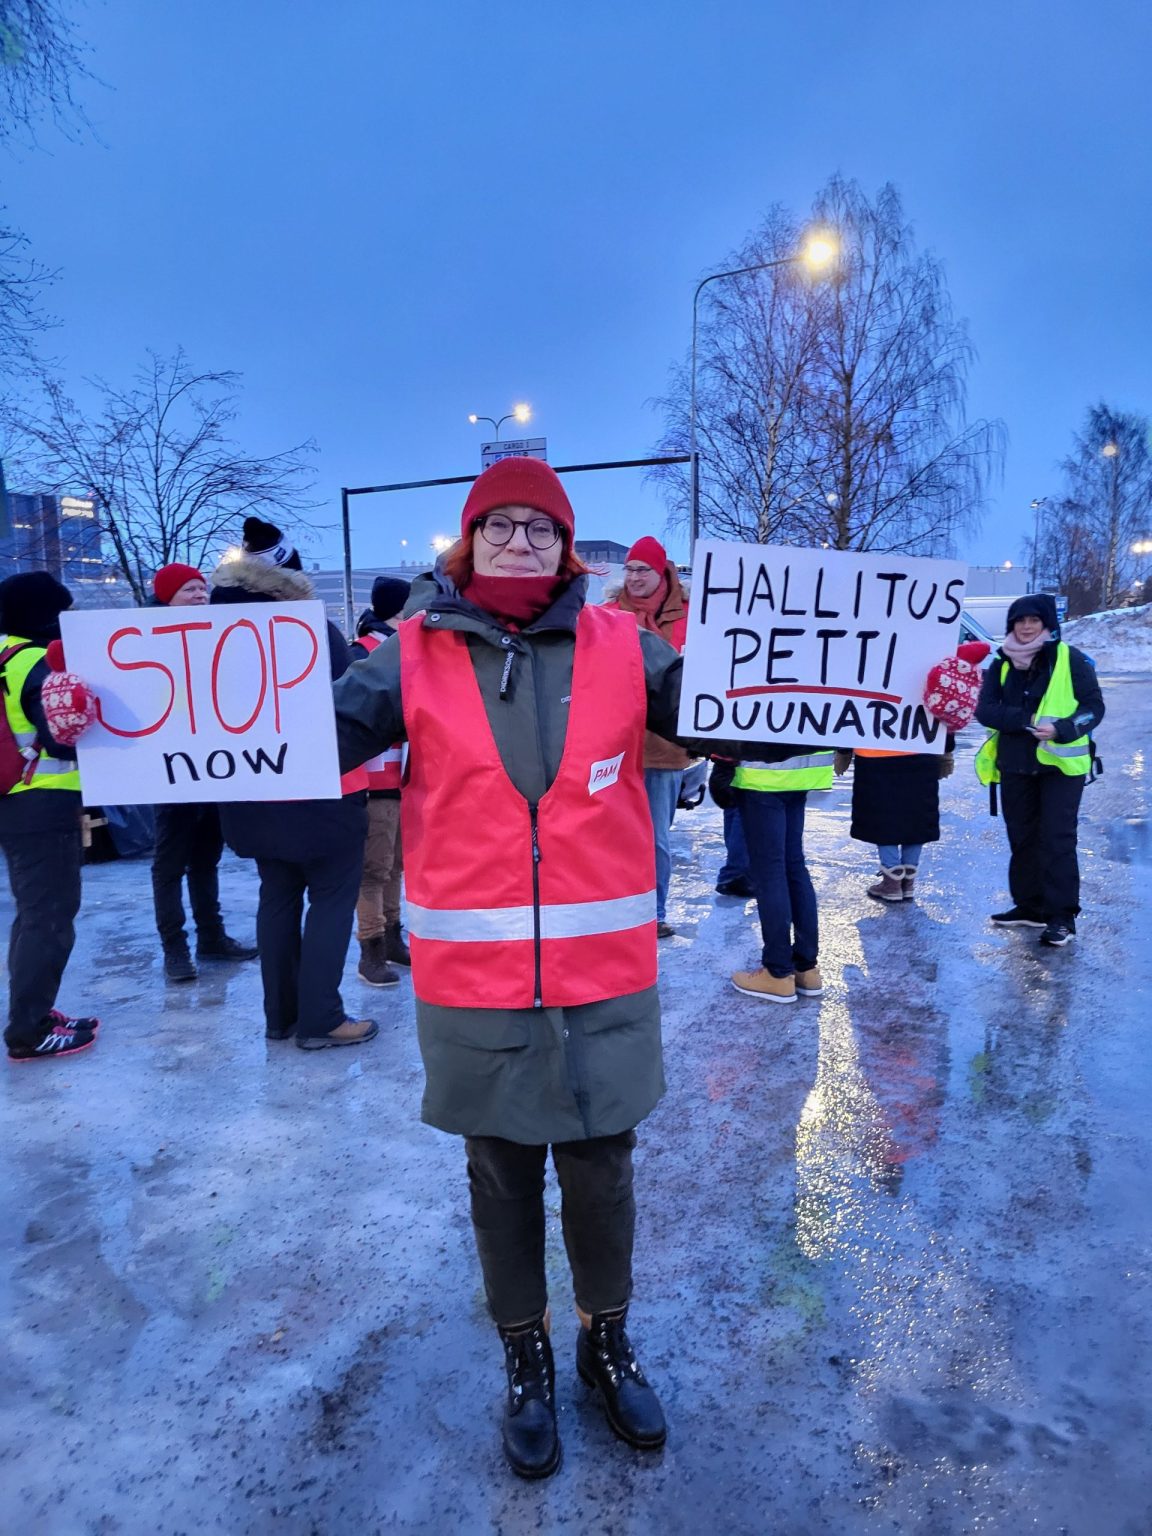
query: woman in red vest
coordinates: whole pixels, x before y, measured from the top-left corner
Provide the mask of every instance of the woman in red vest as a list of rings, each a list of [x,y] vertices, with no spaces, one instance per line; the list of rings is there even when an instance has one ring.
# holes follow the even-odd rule
[[[502,1434],[507,1461],[522,1477],[547,1477],[560,1463],[545,1274],[544,1176],[549,1144],[560,1184],[564,1233],[580,1322],[575,1363],[583,1380],[599,1389],[611,1427],[634,1447],[655,1448],[666,1438],[662,1407],[638,1366],[626,1331],[635,1215],[632,1168],[635,1128],[664,1092],[656,979],[654,842],[643,777],[644,731],[675,736],[681,660],[659,635],[640,631],[632,616],[585,605],[586,569],[573,553],[574,513],[558,477],[541,461],[510,458],[478,478],[464,507],[460,540],[412,590],[421,610],[335,686],[342,767],[353,768],[397,740],[408,740],[409,756],[401,807],[413,983],[426,1082],[423,1120],[466,1139],[472,1216],[489,1306],[504,1345],[509,1386]]]

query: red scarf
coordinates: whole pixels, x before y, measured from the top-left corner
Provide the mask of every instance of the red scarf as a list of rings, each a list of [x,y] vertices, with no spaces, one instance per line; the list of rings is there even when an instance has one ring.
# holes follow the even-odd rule
[[[464,593],[467,600],[499,620],[506,628],[518,630],[538,619],[549,607],[567,583],[565,577],[554,575],[526,576],[491,576],[473,572]]]

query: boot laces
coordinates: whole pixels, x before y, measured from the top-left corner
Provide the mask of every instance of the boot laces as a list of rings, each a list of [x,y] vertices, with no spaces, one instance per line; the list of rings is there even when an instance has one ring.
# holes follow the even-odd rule
[[[541,1324],[511,1333],[502,1332],[510,1392],[516,1406],[531,1398],[537,1398],[550,1405],[552,1394],[552,1383],[547,1341]]]
[[[641,1386],[646,1386],[647,1382],[638,1364],[625,1327],[625,1315],[599,1315],[593,1319],[592,1340],[597,1357],[614,1387],[618,1387],[622,1379],[629,1379]]]

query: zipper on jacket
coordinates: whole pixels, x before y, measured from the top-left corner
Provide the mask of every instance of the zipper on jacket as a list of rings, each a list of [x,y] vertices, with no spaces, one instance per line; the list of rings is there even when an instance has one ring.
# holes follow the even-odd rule
[[[534,982],[534,1008],[542,1008],[541,921],[539,866],[541,857],[538,832],[538,806],[530,805],[530,815],[533,870]]]

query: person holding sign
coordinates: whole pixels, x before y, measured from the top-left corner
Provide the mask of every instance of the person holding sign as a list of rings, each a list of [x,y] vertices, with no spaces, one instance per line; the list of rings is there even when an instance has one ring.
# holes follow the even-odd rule
[[[676,566],[668,558],[662,545],[651,535],[636,540],[625,557],[623,591],[605,606],[633,614],[641,628],[660,635],[679,652],[683,650],[688,620],[688,606]],[[685,750],[650,731],[645,735],[644,778],[652,817],[656,855],[657,937],[671,937],[676,930],[666,922],[666,905],[672,865],[670,831],[674,819],[683,773],[691,758]]]
[[[339,992],[362,872],[367,829],[367,773],[360,771],[345,776],[340,799],[249,802],[222,805],[221,820],[227,842],[240,857],[255,858],[260,876],[257,934],[263,983],[267,1039],[294,1039],[299,1048],[309,1050],[361,1045],[378,1035],[376,1021],[349,1017]],[[285,603],[310,599],[315,593],[294,549],[275,527],[253,518],[245,520],[245,554],[222,564],[213,575],[212,603]],[[327,636],[332,680],[342,675],[349,665],[348,646],[331,622]]]
[[[1082,652],[1061,640],[1055,602],[1049,594],[1041,593],[1018,598],[1007,611],[1008,632],[997,656],[986,671],[975,718],[992,731],[977,754],[974,767],[982,785],[998,786],[1010,846],[1009,885],[1013,906],[991,916],[993,924],[1042,928],[1041,945],[1063,948],[1074,936],[1080,907],[1077,829],[1080,800],[1093,760],[1091,734],[1104,718],[1105,708],[1094,667]]]
[[[401,801],[413,984],[426,1083],[423,1120],[465,1139],[473,1224],[490,1312],[503,1345],[508,1385],[502,1440],[509,1465],[522,1477],[548,1477],[560,1464],[545,1266],[544,1176],[549,1144],[561,1187],[563,1228],[579,1314],[576,1371],[599,1391],[612,1429],[635,1448],[656,1448],[666,1439],[661,1405],[637,1363],[626,1327],[632,1284],[634,1131],[664,1093],[657,976],[653,835],[643,775],[644,729],[675,740],[681,659],[662,637],[614,610],[585,605],[586,570],[573,551],[574,512],[557,474],[541,461],[515,458],[491,466],[477,479],[464,505],[460,540],[414,588],[409,606],[422,608],[335,687],[341,766],[352,769],[401,738],[409,741],[408,775]]]
[[[48,648],[60,645],[59,615],[73,604],[70,591],[44,570],[11,576],[0,583],[0,680],[5,718],[0,726],[0,839],[16,909],[8,948],[9,1012],[4,1037],[10,1059],[17,1062],[53,1059],[86,1050],[96,1041],[97,1018],[72,1018],[55,1009],[57,994],[75,941],[74,921],[81,905],[81,793],[73,742],[90,717],[90,700],[79,697],[79,679],[64,702],[69,707],[57,715],[46,696],[54,677]]]
[[[165,977],[171,982],[195,981],[197,973],[186,936],[182,889],[185,878],[197,934],[197,959],[243,962],[257,957],[257,947],[243,944],[226,933],[220,908],[218,865],[224,847],[218,805],[208,803],[156,806],[155,816],[156,833],[152,877],[155,917],[163,949]],[[154,575],[153,588],[157,606],[175,608],[207,606],[209,589],[200,570],[180,562],[164,566]]]

